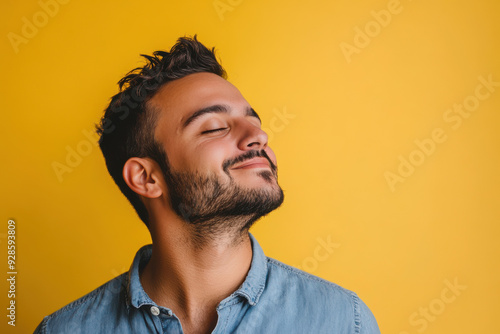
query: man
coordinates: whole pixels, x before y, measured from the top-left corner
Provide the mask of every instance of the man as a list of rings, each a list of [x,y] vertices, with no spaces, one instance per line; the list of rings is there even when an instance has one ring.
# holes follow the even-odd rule
[[[119,82],[121,92],[113,97],[98,127],[99,142],[109,172],[151,233],[153,243],[139,250],[129,271],[44,319],[37,329],[39,333],[380,333],[371,312],[355,293],[265,256],[260,246],[248,230],[256,220],[279,207],[283,201],[283,193],[277,181],[276,156],[267,144],[267,135],[261,128],[260,118],[236,88],[226,80],[225,72],[216,59],[213,51],[204,46],[195,38],[180,38],[169,52],[155,52],[144,67],[133,70]]]

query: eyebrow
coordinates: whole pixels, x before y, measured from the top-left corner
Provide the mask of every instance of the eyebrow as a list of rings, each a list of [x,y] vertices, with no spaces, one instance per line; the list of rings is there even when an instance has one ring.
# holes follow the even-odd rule
[[[221,104],[217,104],[215,105],[209,106],[205,108],[198,110],[189,116],[184,122],[182,126],[183,130],[185,128],[191,123],[198,118],[205,114],[210,113],[229,113],[230,108],[226,105]],[[261,123],[261,120],[259,116],[255,111],[253,108],[249,107],[246,110],[246,116],[252,116],[257,118]]]

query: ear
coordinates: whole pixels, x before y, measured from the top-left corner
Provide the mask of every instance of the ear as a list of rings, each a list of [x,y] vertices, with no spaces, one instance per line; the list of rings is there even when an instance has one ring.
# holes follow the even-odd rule
[[[123,177],[127,185],[136,193],[144,197],[151,198],[156,198],[162,195],[163,192],[160,183],[159,173],[159,169],[156,163],[150,159],[133,157],[127,160],[123,168]]]

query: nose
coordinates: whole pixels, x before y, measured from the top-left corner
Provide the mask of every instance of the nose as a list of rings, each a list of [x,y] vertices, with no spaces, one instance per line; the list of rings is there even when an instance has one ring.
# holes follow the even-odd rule
[[[268,142],[268,137],[266,133],[258,126],[247,120],[245,120],[240,123],[240,135],[238,141],[238,148],[243,151],[252,150],[257,150],[266,149]]]

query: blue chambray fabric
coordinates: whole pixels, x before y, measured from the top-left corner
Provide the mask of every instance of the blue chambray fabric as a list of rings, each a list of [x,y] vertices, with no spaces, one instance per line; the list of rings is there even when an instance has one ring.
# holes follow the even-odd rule
[[[251,267],[244,282],[239,289],[223,300],[217,307],[218,319],[216,326],[212,333],[283,333],[288,334],[303,333],[346,333],[380,334],[379,328],[371,311],[355,293],[327,281],[265,256],[262,249],[254,237],[250,234],[253,252]],[[173,333],[183,333],[181,323],[171,309],[158,305],[150,299],[143,289],[139,279],[139,271],[151,259],[152,245],[143,246],[137,253],[129,272],[122,274],[93,291],[50,315],[45,317],[36,329],[34,333],[67,333],[71,334],[88,333]]]

